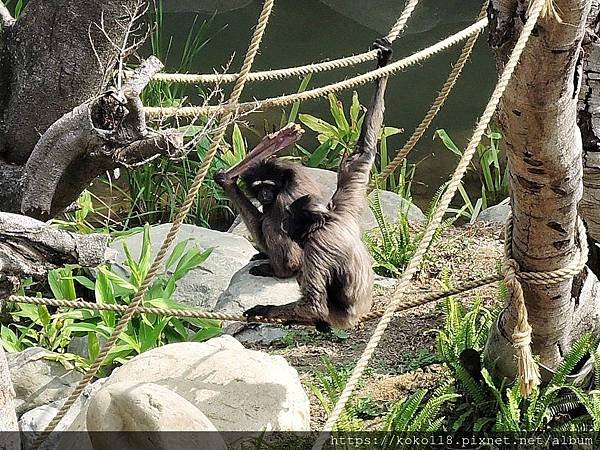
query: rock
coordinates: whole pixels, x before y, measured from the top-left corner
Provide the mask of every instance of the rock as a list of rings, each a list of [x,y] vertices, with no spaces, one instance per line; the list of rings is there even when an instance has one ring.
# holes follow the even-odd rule
[[[485,209],[481,211],[476,220],[478,221],[482,221],[504,225],[511,214],[511,207],[509,203],[509,199],[506,199],[499,204]]]
[[[224,332],[233,336],[235,339],[244,344],[251,344],[268,346],[274,342],[282,339],[287,333],[282,327],[260,324],[248,324],[236,322],[225,328]]]
[[[373,197],[379,193],[382,209],[386,217],[392,222],[397,220],[400,210],[407,210],[407,215],[408,221],[416,225],[423,225],[427,220],[425,215],[417,206],[403,198],[394,192],[381,190],[375,190],[369,194],[369,199],[373,199]],[[375,218],[369,207],[363,213],[361,223],[362,230],[368,230],[376,227],[377,225]]]
[[[47,359],[48,357],[52,358],[55,354],[39,347],[33,347],[22,352],[9,354],[7,356],[10,371],[16,396],[15,403],[15,408],[18,416],[37,407],[68,396],[75,386],[82,379],[82,374],[71,368],[67,368],[59,362]]]
[[[77,355],[87,359],[89,358],[88,335],[83,336],[72,336],[71,340],[67,346],[67,352]],[[97,335],[99,345],[102,347],[106,341],[105,336]]]
[[[187,449],[202,448],[220,450],[226,450],[227,446],[215,427],[198,408],[181,396],[164,386],[152,383],[140,383],[136,381],[125,381],[111,384],[97,393],[90,403],[87,412],[88,431],[98,432],[109,431],[142,431],[147,433],[133,433],[118,435],[115,442],[115,435],[111,433],[95,433],[90,435],[95,450],[113,450],[116,443],[119,447],[135,450],[146,450],[150,439],[153,449]],[[166,431],[194,431],[194,433],[163,433]],[[214,433],[198,434],[206,431]]]
[[[228,286],[233,275],[240,269],[248,263],[251,257],[256,251],[248,241],[240,237],[227,233],[207,229],[190,225],[183,225],[178,237],[178,242],[191,238],[190,244],[205,249],[213,246],[213,251],[203,265],[191,271],[177,283],[177,288],[174,294],[175,299],[190,306],[201,307],[208,310],[213,310],[216,302],[219,297]],[[170,228],[171,224],[164,224],[152,227],[150,232],[154,255],[158,250],[160,245]],[[125,241],[134,257],[139,257],[142,241],[142,232],[125,238]],[[127,267],[123,265],[125,257],[122,247],[122,241],[115,241],[111,246],[120,251],[117,260],[122,270],[127,273]]]
[[[262,352],[247,350],[231,336],[221,336],[202,343],[191,342],[171,344],[148,351],[135,357],[123,366],[114,371],[103,390],[117,383],[134,381],[141,383],[154,383],[177,393],[201,411],[219,431],[244,431],[281,430],[309,431],[310,422],[309,400],[303,389],[296,371],[280,356],[272,356]],[[229,435],[224,435],[225,440],[230,439]]]
[[[19,423],[24,439],[24,448],[29,448],[37,436],[37,433],[41,431],[47,426],[67,399],[63,398],[46,405],[41,406],[27,412],[20,418]],[[96,381],[86,387],[65,416],[56,427],[56,431],[85,431],[85,421],[80,419],[81,411],[86,411],[92,397],[103,386],[107,379],[103,378]],[[91,448],[91,443],[86,433],[78,433],[75,439],[69,437],[69,433],[61,433],[50,436],[42,448],[53,448],[58,447],[59,450]],[[60,445],[57,444],[60,439]]]
[[[265,263],[265,261],[253,261],[240,270],[231,278],[231,282],[223,294],[219,298],[214,308],[215,311],[229,313],[240,313],[253,306],[258,303],[265,304],[275,304],[279,305],[294,301],[300,298],[300,292],[298,284],[295,278],[281,279],[273,277],[263,277],[251,275],[248,271],[253,267]]]

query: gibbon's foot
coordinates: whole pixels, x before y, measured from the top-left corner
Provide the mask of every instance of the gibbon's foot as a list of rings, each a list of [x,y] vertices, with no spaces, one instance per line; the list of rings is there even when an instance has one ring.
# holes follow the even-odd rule
[[[274,271],[273,270],[270,264],[266,263],[268,264],[263,264],[255,266],[250,268],[249,273],[254,276],[267,277],[275,277]]]
[[[318,321],[315,323],[315,327],[318,332],[325,333],[331,333],[332,331],[331,327],[330,326],[327,322],[322,321]]]
[[[269,260],[269,259],[268,255],[264,253],[259,251],[259,252],[254,254],[250,259],[250,261],[258,261]]]
[[[250,322],[257,317],[268,318],[272,317],[275,310],[275,307],[272,305],[257,305],[245,311],[243,314],[248,320]]]
[[[385,37],[377,39],[372,45],[371,49],[378,51],[378,63],[377,68],[382,67],[387,65],[392,53],[391,42]]]

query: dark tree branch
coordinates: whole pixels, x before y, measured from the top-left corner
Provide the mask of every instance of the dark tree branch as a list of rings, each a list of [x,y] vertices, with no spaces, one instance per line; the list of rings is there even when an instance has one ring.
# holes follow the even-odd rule
[[[0,213],[0,298],[4,298],[12,293],[18,287],[20,280],[26,277],[32,277],[37,280],[44,279],[48,271],[65,264],[78,264],[85,267],[93,267],[103,263],[107,258],[108,235],[101,234],[81,235],[55,229],[44,223],[29,217],[8,213]]]

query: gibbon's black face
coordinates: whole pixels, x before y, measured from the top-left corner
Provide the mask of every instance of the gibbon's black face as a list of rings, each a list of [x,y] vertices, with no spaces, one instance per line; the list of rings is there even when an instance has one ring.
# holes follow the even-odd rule
[[[326,211],[324,207],[313,200],[310,195],[306,195],[297,199],[286,209],[282,225],[283,231],[287,233],[290,238],[296,242],[302,245],[305,241],[308,235],[317,228],[325,223],[326,219]]]
[[[293,177],[293,172],[286,168],[282,167],[274,161],[267,161],[260,164],[256,167],[249,170],[242,177],[250,194],[260,202],[264,206],[272,205],[276,199],[280,191],[288,186]]]

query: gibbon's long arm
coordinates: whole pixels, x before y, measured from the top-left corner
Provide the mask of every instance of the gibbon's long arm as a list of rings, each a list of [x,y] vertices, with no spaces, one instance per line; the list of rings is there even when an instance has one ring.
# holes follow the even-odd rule
[[[385,103],[384,99],[387,82],[387,76],[377,80],[375,90],[372,97],[363,122],[360,136],[357,142],[355,150],[352,154],[343,160],[339,167],[337,189],[331,200],[330,209],[339,212],[347,212],[357,215],[361,213],[366,195],[370,172],[377,152],[377,141],[383,122]],[[385,39],[381,39],[375,42],[374,46],[379,52],[377,68],[385,66],[389,61],[391,53],[390,43]]]
[[[257,165],[261,162],[287,147],[295,143],[302,137],[304,130],[296,124],[290,123],[276,132],[266,135],[257,146],[250,151],[242,161],[228,169],[225,173],[231,178],[236,178],[244,174],[248,169]]]
[[[235,179],[225,177],[222,182],[216,175],[215,180],[224,190],[228,198],[232,201],[251,235],[256,245],[261,252],[265,253],[267,249],[262,230],[262,221],[263,215],[239,187]]]

